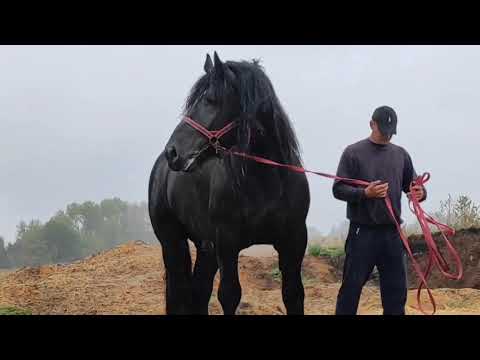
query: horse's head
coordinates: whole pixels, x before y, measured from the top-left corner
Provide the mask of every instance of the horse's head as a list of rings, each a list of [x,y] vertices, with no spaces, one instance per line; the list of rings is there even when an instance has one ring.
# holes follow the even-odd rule
[[[204,66],[205,73],[195,84],[186,102],[184,115],[208,130],[219,130],[237,118],[241,111],[238,92],[235,86],[235,74],[226,63],[222,63],[215,51],[213,63],[208,54]],[[175,171],[191,171],[198,158],[209,150],[209,140],[182,120],[174,131],[165,148],[165,154],[170,168]],[[232,145],[237,131],[233,130],[221,139],[223,145]]]
[[[218,131],[234,121],[235,127],[226,133],[220,140],[222,146],[228,148],[234,146],[238,150],[244,152],[251,152],[271,156],[278,161],[299,164],[300,158],[297,140],[290,122],[277,97],[271,82],[257,61],[232,61],[222,62],[215,51],[213,63],[208,54],[204,66],[205,74],[195,83],[185,105],[184,116],[193,120],[194,125],[198,124],[203,129],[209,131]],[[174,131],[166,146],[165,154],[170,168],[175,171],[192,171],[204,156],[215,154],[214,150],[209,144],[209,139],[200,130],[183,119]]]

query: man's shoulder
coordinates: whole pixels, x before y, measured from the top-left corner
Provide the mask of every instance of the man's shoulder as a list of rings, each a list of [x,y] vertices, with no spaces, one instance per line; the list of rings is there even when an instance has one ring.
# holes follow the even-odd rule
[[[399,152],[407,156],[409,156],[409,154],[407,150],[403,147],[399,145],[392,143],[390,143],[390,144],[394,150],[395,151]]]
[[[349,145],[345,148],[345,152],[350,153],[354,153],[359,150],[363,148],[367,145],[368,145],[368,139],[363,139]]]

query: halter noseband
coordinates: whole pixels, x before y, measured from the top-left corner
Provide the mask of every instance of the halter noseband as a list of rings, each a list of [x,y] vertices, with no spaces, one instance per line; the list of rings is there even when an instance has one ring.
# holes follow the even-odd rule
[[[219,140],[230,131],[238,125],[233,121],[227,124],[226,126],[219,130],[214,130],[210,131],[200,124],[194,120],[189,117],[185,117],[184,121],[190,126],[206,137],[210,141],[202,151],[211,146],[212,146],[218,154],[218,150],[223,150],[227,149],[220,145]]]

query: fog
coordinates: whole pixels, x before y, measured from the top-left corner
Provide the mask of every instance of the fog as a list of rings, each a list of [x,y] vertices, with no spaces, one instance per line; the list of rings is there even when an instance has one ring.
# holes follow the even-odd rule
[[[149,174],[153,163],[180,119],[180,111],[189,89],[202,73],[206,53],[216,50],[223,60],[260,59],[292,121],[301,145],[305,165],[312,170],[335,173],[342,150],[348,145],[368,136],[370,117],[376,106],[391,105],[398,113],[398,133],[392,142],[407,148],[418,173],[429,171],[433,177],[427,185],[429,197],[424,207],[433,211],[449,195],[467,194],[476,201],[480,200],[479,182],[480,172],[477,168],[478,134],[480,127],[478,119],[480,47],[476,46],[0,46],[0,199],[0,233],[8,243],[15,240],[15,228],[19,221],[37,218],[44,221],[71,202],[96,201],[115,196],[127,201],[146,201]],[[307,224],[324,232],[345,219],[345,204],[333,198],[330,180],[309,175],[311,203]],[[413,219],[404,198],[403,216],[408,222]]]

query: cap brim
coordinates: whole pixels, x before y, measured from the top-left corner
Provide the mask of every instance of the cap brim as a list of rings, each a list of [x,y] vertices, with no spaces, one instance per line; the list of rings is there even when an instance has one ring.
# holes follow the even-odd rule
[[[384,127],[386,126],[379,126],[379,129],[382,134],[386,136],[396,135],[395,134],[397,133],[396,128],[396,126],[390,127],[391,126]]]

